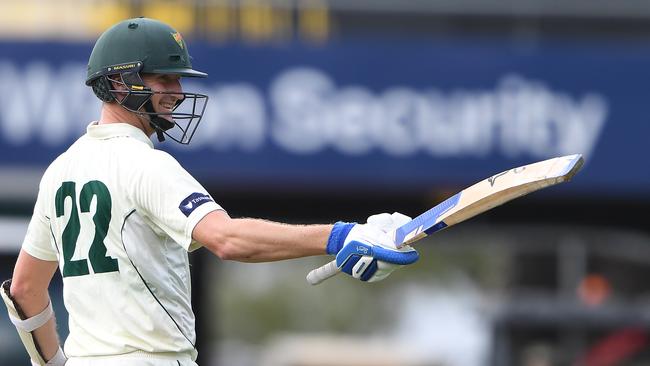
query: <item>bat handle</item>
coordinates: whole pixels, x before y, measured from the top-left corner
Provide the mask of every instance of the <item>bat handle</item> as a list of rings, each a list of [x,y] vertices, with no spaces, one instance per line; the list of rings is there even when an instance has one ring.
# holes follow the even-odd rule
[[[308,283],[312,285],[316,285],[331,277],[332,277],[339,273],[340,271],[336,264],[336,260],[332,260],[332,261],[320,267],[310,271],[306,278]]]

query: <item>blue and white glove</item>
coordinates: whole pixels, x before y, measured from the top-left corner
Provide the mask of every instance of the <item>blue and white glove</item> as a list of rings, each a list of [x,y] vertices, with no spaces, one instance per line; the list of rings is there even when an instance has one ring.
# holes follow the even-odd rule
[[[336,267],[341,271],[362,281],[374,282],[384,279],[397,268],[414,263],[420,258],[418,252],[410,246],[397,247],[390,233],[400,226],[411,220],[408,216],[397,213],[391,215],[386,213],[369,217],[367,224],[362,224],[338,222],[334,225],[327,244],[327,254],[336,255]]]

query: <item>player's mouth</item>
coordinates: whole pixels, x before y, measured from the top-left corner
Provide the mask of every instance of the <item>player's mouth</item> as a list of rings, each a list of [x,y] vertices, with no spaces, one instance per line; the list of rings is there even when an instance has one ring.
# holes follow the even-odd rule
[[[159,115],[159,117],[163,118],[171,122],[174,122],[172,115],[175,104],[175,100],[163,100],[165,101],[160,101],[157,105],[157,112]]]
[[[160,112],[165,113],[170,113],[172,112],[175,105],[176,104],[168,101],[166,102],[159,102]]]

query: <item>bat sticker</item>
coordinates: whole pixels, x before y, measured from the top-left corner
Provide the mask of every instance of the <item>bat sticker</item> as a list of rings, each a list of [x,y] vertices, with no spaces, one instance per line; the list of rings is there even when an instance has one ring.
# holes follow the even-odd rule
[[[524,166],[520,167],[519,167],[505,171],[501,173],[495,175],[487,179],[490,183],[490,184],[493,188],[496,181],[496,179],[512,171],[514,175],[515,174],[518,174],[524,171],[527,168]]]

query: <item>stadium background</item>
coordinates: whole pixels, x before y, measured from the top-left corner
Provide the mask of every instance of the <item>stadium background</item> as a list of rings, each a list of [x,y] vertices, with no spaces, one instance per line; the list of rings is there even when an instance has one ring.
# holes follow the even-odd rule
[[[204,91],[211,99],[194,142],[188,147],[164,144],[231,214],[300,223],[364,220],[371,213],[399,211],[414,216],[455,192],[495,172],[555,155],[585,153],[587,164],[572,183],[520,199],[417,244],[423,258],[411,268],[394,274],[389,281],[366,286],[340,276],[315,288],[306,284],[303,276],[328,258],[313,258],[268,264],[223,263],[203,250],[192,255],[200,357],[201,365],[640,365],[649,363],[650,235],[645,216],[650,206],[650,156],[648,112],[650,69],[650,10],[643,1],[566,0],[562,1],[441,0],[161,1],[1,0],[0,15],[0,276],[9,278],[44,167],[80,135],[99,110],[99,103],[83,84],[86,61],[97,35],[120,19],[143,15],[169,22],[186,37],[196,68],[209,72],[209,79],[184,83],[185,89]],[[26,364],[25,354],[6,315],[0,318],[0,365]],[[57,278],[52,292],[63,338],[67,331]]]

